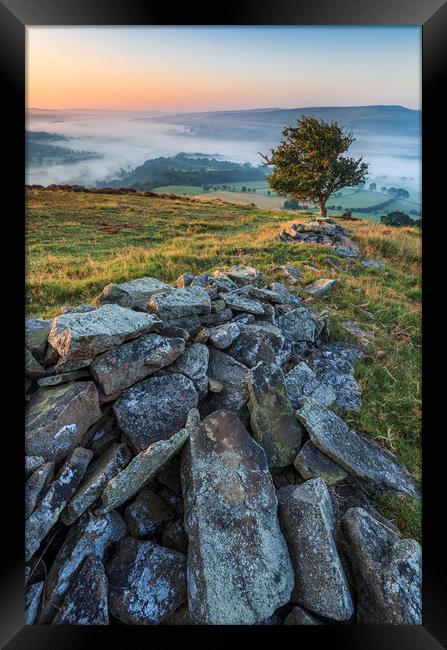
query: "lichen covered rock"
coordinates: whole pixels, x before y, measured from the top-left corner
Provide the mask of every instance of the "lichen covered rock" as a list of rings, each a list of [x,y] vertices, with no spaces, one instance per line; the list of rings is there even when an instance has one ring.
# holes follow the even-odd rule
[[[186,599],[186,557],[176,551],[162,547],[150,541],[140,541],[128,536],[121,542],[119,552],[107,565],[107,572],[109,580],[109,592],[110,612],[122,623],[143,625],[159,624],[181,606]]]
[[[319,615],[338,621],[348,621],[353,615],[354,609],[347,581],[334,539],[335,523],[330,496],[323,479],[312,479],[300,485],[283,488],[278,492],[280,522],[287,542],[295,573],[295,584],[292,596],[292,601]]]
[[[58,461],[62,459],[73,449],[81,443],[84,435],[92,424],[101,417],[97,391],[93,382],[70,382],[60,386],[48,388],[40,388],[34,393],[26,411],[25,424],[25,439],[26,453],[30,456],[41,456],[47,461]]]
[[[189,411],[198,405],[198,394],[192,381],[182,374],[174,373],[153,376],[124,391],[121,397],[114,403],[113,408],[119,426],[126,435],[135,451],[140,452],[144,450],[151,444],[160,440],[166,440],[184,426]]]
[[[415,540],[405,539],[380,523],[363,509],[354,507],[346,513],[341,521],[341,527],[346,555],[348,559],[357,590],[357,623],[367,625],[422,625],[421,576],[421,547]]]
[[[252,431],[255,439],[263,448],[266,454],[268,465],[274,467],[284,467],[293,463],[300,447],[302,432],[287,395],[284,383],[284,376],[280,367],[272,363],[260,362],[250,370],[248,378],[249,399],[248,406]]]
[[[182,463],[182,480],[185,503],[185,527],[189,538],[188,557],[188,605],[191,616],[198,624],[254,624],[266,619],[280,606],[288,602],[293,584],[293,574],[286,546],[276,515],[276,497],[263,450],[251,437],[234,413],[221,410],[190,427],[190,440]]]

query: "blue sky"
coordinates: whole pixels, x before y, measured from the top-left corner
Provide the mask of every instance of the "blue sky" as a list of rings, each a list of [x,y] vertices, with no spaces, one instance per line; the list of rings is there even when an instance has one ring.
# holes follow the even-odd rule
[[[335,106],[378,104],[398,104],[412,108],[420,108],[421,80],[421,31],[419,27],[301,27],[268,27],[115,27],[111,28],[83,27],[27,27],[27,106],[47,108],[114,108],[142,110],[212,110],[268,107]]]

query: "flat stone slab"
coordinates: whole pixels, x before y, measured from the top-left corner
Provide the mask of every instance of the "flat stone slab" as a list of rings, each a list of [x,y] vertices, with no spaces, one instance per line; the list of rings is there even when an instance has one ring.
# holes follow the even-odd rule
[[[206,415],[216,410],[223,409],[230,410],[241,416],[245,409],[248,399],[248,388],[247,384],[248,376],[248,368],[224,352],[216,349],[210,348],[209,353],[209,359],[208,374],[211,380],[218,383],[221,387],[219,391],[208,395],[200,406],[201,414]]]
[[[287,302],[287,294],[289,293],[283,285],[278,286],[282,288],[278,291],[262,287],[258,287],[254,286],[249,289],[250,296],[256,299],[273,303],[283,303],[285,298],[286,298],[285,302]]]
[[[155,278],[147,277],[143,277],[119,284],[110,284],[105,287],[97,299],[98,304],[102,305],[112,303],[114,303],[126,308],[146,310],[150,299],[155,294],[169,290],[173,288],[168,284]]]
[[[254,315],[264,315],[264,309],[261,303],[239,294],[235,293],[231,293],[227,294],[223,294],[223,299],[228,307],[235,311],[253,314]]]
[[[262,278],[262,274],[258,270],[252,266],[246,265],[233,265],[227,272],[228,277],[233,281],[240,286],[243,286],[249,284],[255,284],[259,283]]]
[[[318,297],[325,295],[329,293],[334,289],[337,284],[337,279],[318,279],[313,282],[305,287],[305,291],[313,296]]]
[[[77,448],[72,453],[38,506],[26,521],[25,528],[25,557],[26,561],[30,559],[38,549],[43,539],[55,524],[64,508],[75,491],[85,473],[87,466],[93,455],[91,450]]]
[[[421,547],[415,540],[402,538],[397,534],[384,526],[364,510],[360,508],[354,508],[347,511],[340,523],[344,542],[343,547],[348,560],[357,592],[357,623],[365,625],[422,625],[421,562]]]
[[[304,479],[318,478],[322,478],[328,486],[345,479],[347,476],[347,472],[319,450],[311,441],[307,441],[302,447],[295,459],[294,464],[295,467]]]
[[[149,307],[163,320],[168,320],[184,318],[189,316],[205,314],[210,314],[211,310],[211,301],[208,293],[203,287],[197,286],[191,286],[184,288],[174,289],[154,295],[149,302]]]
[[[38,378],[37,382],[40,387],[47,387],[54,386],[82,379],[91,379],[91,375],[89,370],[87,367],[86,369],[63,373],[61,374],[57,374],[39,379]]]
[[[207,346],[199,343],[195,343],[187,348],[181,356],[171,365],[166,370],[170,373],[179,373],[190,379],[193,383],[200,399],[206,395],[208,391],[208,376],[209,350]]]
[[[335,521],[330,496],[323,479],[311,479],[301,485],[282,488],[278,492],[280,522],[287,542],[295,573],[295,583],[291,601],[319,615],[338,621],[346,621],[352,618],[354,609],[347,581],[334,539]]]
[[[226,353],[249,368],[252,368],[261,361],[271,362],[280,365],[285,361],[290,352],[285,339],[280,330],[270,323],[264,322],[257,322],[253,325],[248,325],[238,324],[240,334],[234,342],[226,349]]]
[[[55,558],[48,573],[45,588],[45,605],[42,615],[41,623],[50,623],[57,613],[70,586],[73,578],[85,559],[92,554],[102,560],[107,550],[127,533],[125,522],[117,511],[98,516],[88,510],[69,530],[66,538]]]
[[[119,427],[126,435],[134,449],[137,453],[144,450],[152,443],[169,438],[184,426],[189,411],[198,405],[198,394],[192,381],[183,374],[174,373],[153,376],[124,391],[120,398],[112,405]]]
[[[102,503],[101,512],[106,512],[116,508],[139,492],[157,473],[181,448],[188,438],[188,433],[187,429],[182,429],[168,439],[157,441],[132,459],[125,469],[120,472],[108,482],[102,494]]]
[[[73,449],[81,443],[84,435],[92,424],[101,418],[97,390],[93,382],[70,382],[60,386],[48,388],[40,388],[33,394],[27,409],[25,419],[25,443],[27,456],[42,456],[46,461],[53,460],[57,461],[62,459]]]
[[[109,625],[108,600],[108,583],[103,564],[99,558],[94,555],[90,555],[85,559],[70,588],[65,597],[62,605],[52,622],[53,625]]]
[[[110,611],[121,623],[135,625],[160,624],[186,601],[186,557],[179,552],[162,547],[150,541],[140,541],[127,536],[121,543],[118,553],[107,565],[107,571],[109,582],[109,599]]]
[[[373,442],[360,435],[337,416],[312,398],[306,398],[296,415],[308,432],[313,443],[317,447],[339,465],[358,478],[374,484],[381,488],[415,496],[420,496],[419,491],[414,481],[402,465],[397,463],[392,455]]]
[[[188,609],[195,623],[217,625],[259,623],[267,618],[280,606],[288,602],[293,585],[293,572],[284,539],[280,530],[276,512],[277,503],[274,487],[263,450],[252,438],[234,413],[221,410],[210,415],[201,422],[196,421],[190,428],[190,439],[182,461],[182,480],[185,508],[185,528],[189,537],[188,556]]]
[[[294,410],[288,398],[284,382],[284,376],[280,367],[271,363],[261,362],[249,371],[248,380],[249,399],[248,406],[253,437],[264,449],[269,467],[284,467],[293,463],[301,444],[302,431],[295,415]]]
[[[107,483],[123,469],[131,459],[132,455],[125,444],[113,443],[107,448],[105,452],[90,465],[80,485],[74,494],[61,516],[61,520],[67,525],[70,525],[88,509],[101,495]]]
[[[140,539],[146,539],[161,534],[166,526],[176,518],[175,514],[160,498],[156,493],[147,488],[143,488],[139,493],[134,501],[127,506],[124,513],[125,518],[130,534],[134,537]]]
[[[173,363],[185,351],[185,340],[181,338],[165,338],[157,334],[148,334],[140,337],[115,349],[106,352],[95,359],[90,366],[92,376],[106,395],[125,389],[155,372],[160,369]]]
[[[49,336],[49,342],[65,360],[70,359],[88,359],[139,336],[150,332],[159,319],[153,314],[141,313],[120,306],[116,304],[107,304],[91,312],[67,314],[55,318]]]

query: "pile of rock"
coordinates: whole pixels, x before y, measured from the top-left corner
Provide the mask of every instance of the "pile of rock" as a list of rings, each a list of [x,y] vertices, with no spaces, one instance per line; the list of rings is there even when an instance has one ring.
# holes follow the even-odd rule
[[[283,229],[277,236],[281,241],[288,242],[310,244],[319,244],[324,246],[331,247],[340,255],[351,258],[355,258],[359,256],[360,252],[359,248],[352,240],[345,229],[338,224],[334,219],[327,217],[316,217],[315,220],[305,223],[295,223],[286,229]]]
[[[107,286],[94,304],[67,309],[52,321],[32,318],[26,322],[26,595],[26,621],[30,624],[233,624],[420,623],[420,547],[415,541],[402,538],[398,530],[371,506],[366,495],[379,489],[418,496],[418,489],[403,467],[387,452],[348,426],[335,412],[360,409],[362,396],[352,365],[364,354],[360,346],[330,341],[328,315],[313,313],[282,284],[263,285],[260,273],[252,267],[238,267],[201,275],[183,274],[174,287],[150,277]]]

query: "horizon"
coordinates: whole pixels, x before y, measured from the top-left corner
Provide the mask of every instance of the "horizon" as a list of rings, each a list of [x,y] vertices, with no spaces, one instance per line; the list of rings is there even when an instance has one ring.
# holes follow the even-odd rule
[[[106,108],[78,107],[74,106],[63,108],[55,108],[35,106],[26,107],[26,111],[51,111],[58,112],[81,111],[110,112],[121,112],[125,113],[134,112],[136,113],[147,112],[166,114],[200,113],[198,112],[209,113],[234,112],[247,112],[277,110],[304,110],[324,108],[370,108],[374,107],[393,108],[402,108],[406,110],[421,112],[421,108],[413,108],[399,104],[337,104],[326,104],[328,105],[290,106],[261,106],[254,108],[249,108],[215,109],[207,111],[178,111],[174,109],[163,111],[152,108],[126,109]]]
[[[307,107],[401,106],[410,110],[421,110],[421,29],[417,26],[383,27],[309,26],[161,27],[26,27],[27,72],[26,103],[28,110],[93,110],[133,112],[185,113],[260,110],[264,107],[283,109]]]

